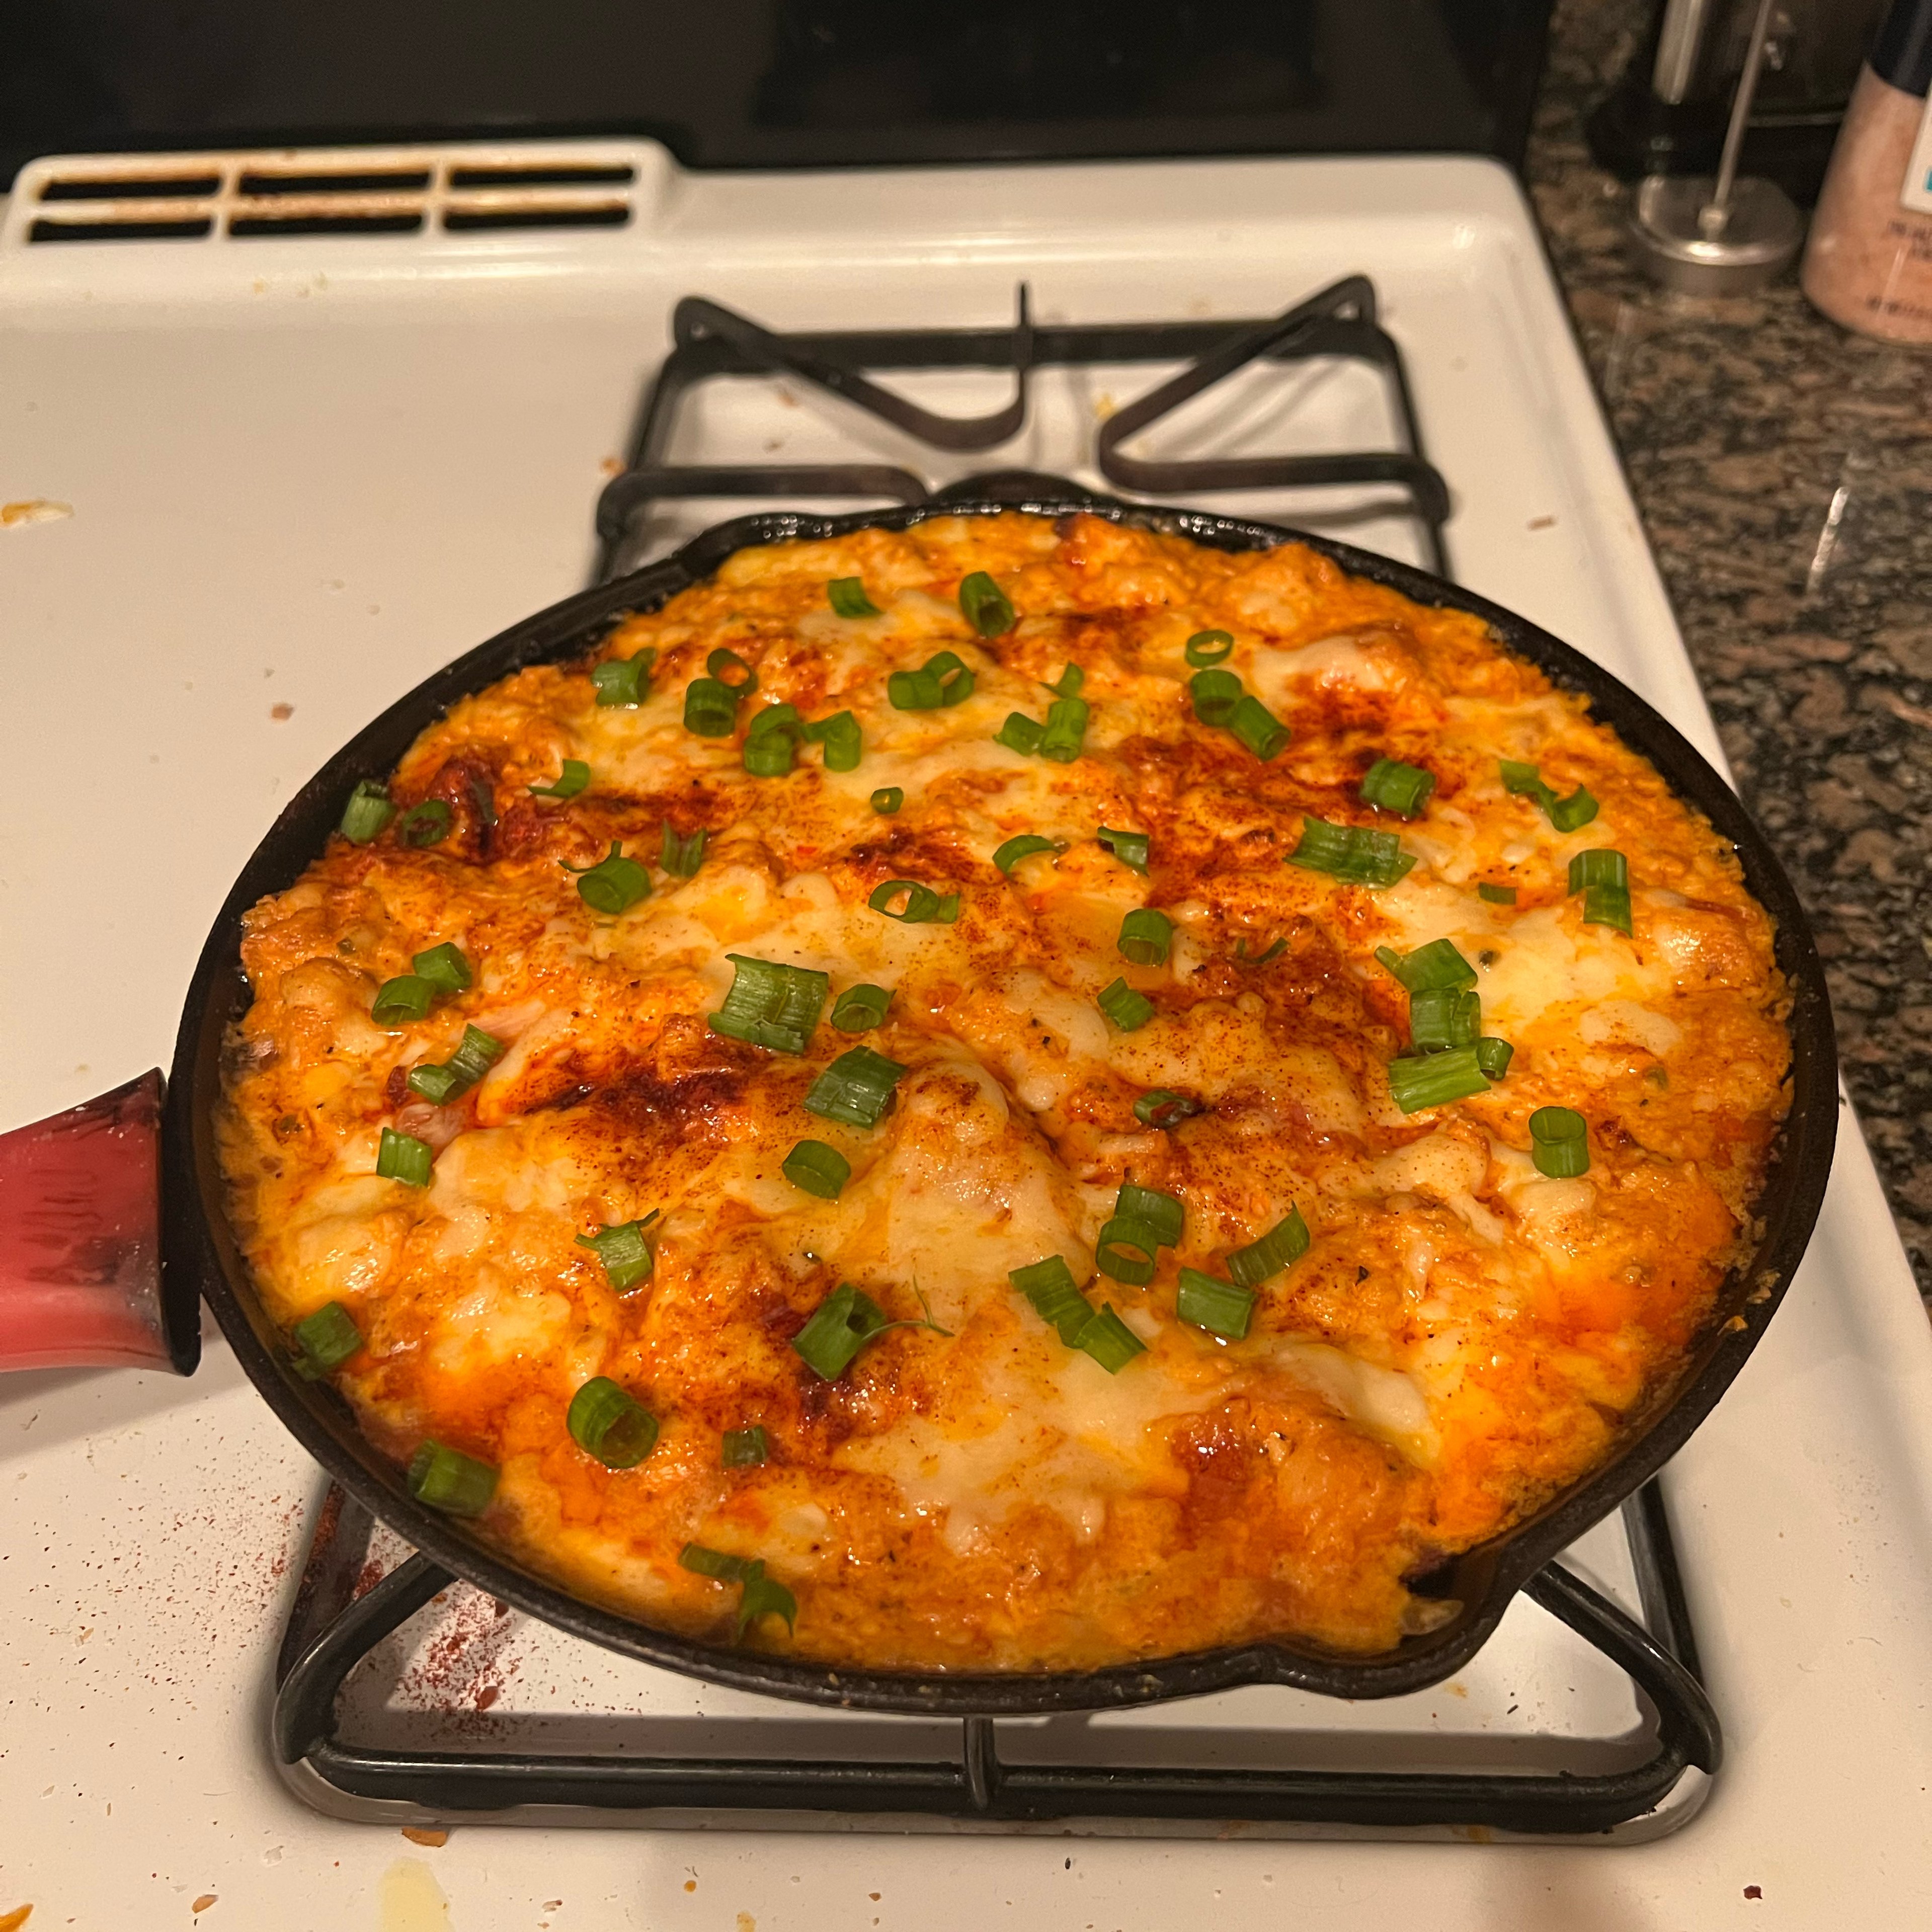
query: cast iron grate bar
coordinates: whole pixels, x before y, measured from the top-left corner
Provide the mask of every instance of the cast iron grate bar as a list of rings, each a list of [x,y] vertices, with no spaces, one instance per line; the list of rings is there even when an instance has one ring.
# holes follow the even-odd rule
[[[1444,531],[1451,508],[1446,483],[1426,458],[1400,349],[1380,324],[1373,284],[1360,275],[1346,278],[1276,317],[1261,321],[1036,326],[1024,286],[1017,291],[1016,322],[1010,328],[778,333],[706,298],[686,297],[673,311],[673,346],[645,396],[627,466],[602,492],[597,510],[598,582],[608,581],[637,560],[638,538],[658,502],[702,496],[780,500],[830,497],[920,503],[934,494],[930,482],[904,468],[877,464],[678,464],[667,458],[684,403],[698,385],[727,378],[786,376],[836,396],[930,448],[953,453],[989,450],[1018,435],[1028,418],[1030,376],[1045,367],[1180,362],[1192,365],[1112,416],[1096,438],[1095,467],[1118,487],[1154,496],[1366,484],[1394,486],[1418,528],[1430,568],[1450,574]],[[1392,450],[1159,462],[1126,454],[1123,442],[1252,362],[1292,363],[1318,357],[1350,358],[1376,370],[1384,380],[1401,448]],[[947,369],[1011,370],[1015,394],[1004,407],[981,416],[954,418],[920,406],[870,377],[878,372]]]
[[[278,1662],[272,1727],[274,1755],[313,1802],[317,1783],[329,1794],[329,1809],[394,1816],[397,1805],[446,1820],[488,1812],[496,1822],[554,1822],[559,1807],[620,1822],[648,1822],[650,1812],[795,1813],[1028,1823],[1060,1820],[1260,1822],[1388,1831],[1471,1826],[1523,1834],[1601,1834],[1658,1808],[1691,1766],[1714,1776],[1724,1751],[1718,1719],[1692,1666],[1696,1655],[1661,1493],[1654,1481],[1624,1504],[1624,1516],[1649,1630],[1558,1564],[1550,1564],[1525,1586],[1526,1594],[1625,1672],[1655,1715],[1655,1748],[1642,1764],[1611,1772],[1414,1773],[1008,1763],[1000,1758],[994,1719],[965,1718],[956,1760],[918,1762],[388,1750],[346,1742],[339,1736],[337,1697],[350,1673],[383,1640],[455,1580],[422,1555],[412,1556],[358,1596],[373,1524],[367,1513],[332,1488],[322,1510]]]

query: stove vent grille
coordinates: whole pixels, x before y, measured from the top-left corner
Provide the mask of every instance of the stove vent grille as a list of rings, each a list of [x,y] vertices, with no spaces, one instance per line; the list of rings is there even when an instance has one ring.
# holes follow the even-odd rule
[[[624,142],[244,152],[224,154],[64,157],[31,163],[14,184],[4,238],[14,245],[161,241],[253,240],[314,236],[405,237],[520,230],[620,230],[638,218],[640,200],[662,173],[662,152],[646,143]]]

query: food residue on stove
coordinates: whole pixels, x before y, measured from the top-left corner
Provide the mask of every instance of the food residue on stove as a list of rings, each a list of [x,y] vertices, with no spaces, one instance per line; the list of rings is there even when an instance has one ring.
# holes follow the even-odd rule
[[[451,1932],[448,1901],[428,1866],[418,1860],[399,1860],[384,1873],[380,1888],[380,1932]]]
[[[72,505],[52,500],[38,499],[14,501],[0,506],[0,528],[10,528],[70,518],[74,514]],[[4,1922],[0,1922],[0,1932],[4,1932]]]
[[[191,1911],[198,1916],[218,1904],[218,1895],[210,1893],[200,1895],[192,1903]]]
[[[26,1904],[0,1914],[0,1932],[20,1932],[20,1928],[25,1926],[34,1909],[31,1904]]]
[[[1748,1885],[1743,1888],[1743,1895],[1748,1900],[1761,1900],[1763,1895],[1761,1886],[1756,1885]]]
[[[269,714],[272,720],[283,722],[292,716],[294,710],[292,704],[286,702],[278,702],[271,707]]]
[[[441,1848],[447,1844],[449,1835],[448,1829],[418,1827],[400,1827],[401,1835],[414,1844],[429,1848]]]

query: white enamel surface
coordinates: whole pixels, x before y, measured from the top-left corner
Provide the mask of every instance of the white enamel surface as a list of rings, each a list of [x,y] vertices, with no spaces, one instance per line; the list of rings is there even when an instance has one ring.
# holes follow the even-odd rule
[[[290,791],[372,714],[448,657],[585,580],[593,501],[683,292],[704,292],[782,326],[1004,322],[1022,278],[1042,320],[1267,314],[1349,271],[1373,274],[1408,362],[1425,436],[1457,500],[1449,536],[1462,580],[1564,634],[1642,690],[1707,751],[1714,739],[1524,207],[1505,175],[1477,163],[1368,160],[693,178],[652,175],[646,218],[610,232],[45,247],[0,240],[0,502],[58,502],[74,514],[0,527],[0,634],[9,782],[0,805],[0,1127],[38,1118],[166,1059],[192,959],[232,876]],[[125,1374],[19,1376],[0,1383],[0,1912],[31,1900],[34,1924],[116,1925],[202,1923],[408,1932],[432,1877],[454,1927],[809,1928],[1172,1927],[1194,1912],[1233,1926],[1631,1928],[1815,1926],[1919,1927],[1932,1918],[1924,1790],[1932,1780],[1924,1606],[1932,1596],[1932,1343],[1870,1167],[1850,1122],[1814,1252],[1764,1346],[1670,1475],[1702,1646],[1732,1754],[1702,1816],[1680,1834],[1627,1849],[461,1829],[440,1850],[314,1815],[288,1796],[266,1759],[263,1691],[315,1476],[217,1344],[192,1383]],[[1369,1738],[1615,1731],[1632,1720],[1628,1691],[1522,1604],[1460,1687],[1379,1708],[1262,1696],[1133,1720],[1242,1754],[1270,1722],[1320,1728],[1332,1761],[1358,1761]],[[598,1696],[674,1719],[826,1724],[621,1667],[515,1622],[456,1689],[500,1682],[496,1719],[549,1712],[562,1733]],[[1010,448],[938,470],[1081,466],[1074,427],[1159,379],[1142,370],[1040,382],[1040,428]],[[706,412],[712,453],[797,461],[829,450],[842,413],[756,388]],[[1319,369],[1300,377],[1315,442],[1386,434],[1373,386]],[[907,381],[915,393],[989,408],[1004,389],[994,377]],[[1622,1590],[1614,1538],[1596,1538],[1582,1560]],[[1399,549],[1406,533],[1387,520],[1338,532]],[[872,460],[925,462],[866,427]],[[1148,447],[1181,454],[1187,423]]]

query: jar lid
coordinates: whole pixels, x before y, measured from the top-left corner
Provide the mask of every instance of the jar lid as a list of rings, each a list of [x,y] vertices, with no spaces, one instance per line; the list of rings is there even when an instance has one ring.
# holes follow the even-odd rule
[[[1880,78],[1906,92],[1924,98],[1932,88],[1932,0],[1894,0],[1881,26],[1870,58],[1870,64]]]

